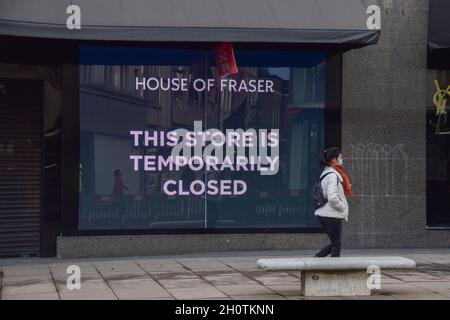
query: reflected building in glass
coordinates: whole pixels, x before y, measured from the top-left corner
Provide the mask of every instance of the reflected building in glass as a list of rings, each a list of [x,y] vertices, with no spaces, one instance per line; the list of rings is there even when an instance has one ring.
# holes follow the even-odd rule
[[[310,203],[309,188],[313,177],[319,173],[317,157],[324,145],[325,73],[326,58],[324,52],[252,51],[236,48],[235,55],[239,71],[225,80],[239,84],[245,83],[245,87],[222,86],[212,50],[188,50],[188,55],[180,61],[184,51],[179,49],[127,48],[127,56],[137,56],[142,63],[117,57],[119,64],[99,65],[83,55],[85,51],[97,50],[114,59],[115,47],[81,47],[80,60],[89,62],[80,66],[80,165],[82,169],[79,214],[79,226],[81,230],[161,229],[227,229],[314,228],[318,226]],[[181,180],[185,186],[196,179],[205,180],[209,173],[205,171],[195,172],[187,168],[179,171],[135,171],[129,158],[130,154],[162,155],[169,156],[172,148],[165,146],[134,147],[130,130],[168,131],[180,128],[193,129],[194,121],[201,121],[204,129],[233,130],[279,130],[279,171],[274,175],[262,175],[258,172],[224,170],[218,173],[221,180],[244,180],[247,186],[247,193],[237,196],[221,196],[219,201],[211,201],[212,196],[177,195],[169,196],[162,192],[162,186],[168,179]],[[187,90],[170,90],[164,83],[174,78],[187,79]],[[153,78],[162,79],[163,83],[156,91],[143,86],[136,86],[136,81]],[[215,85],[208,90],[195,90],[195,79],[213,80]],[[114,190],[117,169],[121,174],[121,180],[125,187],[119,195]],[[253,90],[249,83],[270,83],[270,90]]]

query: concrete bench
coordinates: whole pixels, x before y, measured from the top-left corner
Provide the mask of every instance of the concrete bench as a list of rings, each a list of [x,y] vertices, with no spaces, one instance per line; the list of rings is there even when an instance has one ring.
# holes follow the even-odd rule
[[[372,273],[386,269],[411,269],[416,267],[416,262],[410,259],[400,257],[345,257],[333,258],[329,257],[325,258],[276,258],[258,259],[257,266],[267,271],[301,271],[301,294],[305,296],[350,296],[371,295],[371,289],[372,277]]]

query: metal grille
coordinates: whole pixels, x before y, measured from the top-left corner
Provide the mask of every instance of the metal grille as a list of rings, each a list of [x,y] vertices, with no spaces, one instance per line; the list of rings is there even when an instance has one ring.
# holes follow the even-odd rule
[[[14,79],[0,79],[0,257],[13,256],[39,255],[40,241],[40,234],[42,167],[42,83],[36,80]]]

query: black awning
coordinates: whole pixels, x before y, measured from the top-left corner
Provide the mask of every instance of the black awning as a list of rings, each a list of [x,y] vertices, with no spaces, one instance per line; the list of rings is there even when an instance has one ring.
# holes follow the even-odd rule
[[[367,29],[366,22],[368,16],[361,0],[197,0],[79,0],[75,1],[65,0],[42,0],[38,1],[16,0],[12,1],[0,0],[0,35],[44,38],[121,41],[175,41],[216,42],[220,41],[243,42],[268,42],[363,45],[373,44],[377,42],[380,31]],[[66,26],[66,9],[73,2],[81,7],[81,30],[68,30]]]

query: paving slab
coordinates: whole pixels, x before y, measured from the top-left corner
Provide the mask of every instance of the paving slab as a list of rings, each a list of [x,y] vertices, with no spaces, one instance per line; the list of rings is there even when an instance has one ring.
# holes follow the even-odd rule
[[[227,262],[226,264],[231,268],[238,271],[249,270],[249,271],[256,270],[260,270],[260,269],[256,264],[256,259],[255,261],[251,261],[233,262]]]
[[[118,280],[108,281],[108,285],[114,290],[115,289],[120,289],[141,288],[148,288],[161,287],[155,280],[151,279],[129,279],[125,280]]]
[[[420,282],[414,283],[412,284],[416,286],[425,289],[429,291],[446,297],[446,299],[450,299],[450,281],[448,282]]]
[[[167,264],[178,264],[176,261],[175,263],[173,258],[167,259],[169,258],[158,258],[154,259],[142,258],[137,258],[133,260],[136,264],[141,264],[148,265],[152,264],[156,265]]]
[[[139,266],[146,272],[152,273],[153,272],[179,272],[190,271],[187,269],[182,265],[177,263],[178,262],[168,263],[157,264],[153,263],[145,263],[144,261],[141,261],[137,262],[138,267]]]
[[[89,292],[80,292],[62,293],[60,294],[61,298],[61,300],[117,300],[117,298],[112,292],[104,291],[93,291]]]
[[[381,284],[394,284],[403,283],[405,282],[399,279],[394,278],[387,275],[382,274],[381,279]]]
[[[255,276],[253,278],[264,285],[268,286],[273,285],[278,285],[285,284],[285,285],[298,284],[300,287],[300,279],[292,276],[287,273],[275,272],[271,272],[265,275]]]
[[[215,286],[220,285],[227,285],[250,284],[257,284],[259,283],[241,274],[233,272],[234,273],[219,273],[213,274],[209,273],[207,274],[203,274],[199,273],[199,275],[203,277],[204,279],[210,283]]]
[[[385,271],[384,273],[389,276],[395,279],[398,279],[407,282],[420,282],[425,281],[423,282],[436,281],[442,281],[443,279],[439,277],[431,275],[427,273],[423,272],[417,272],[409,271],[407,272],[395,270],[396,271]]]
[[[181,260],[181,259],[176,261],[188,269],[189,269],[193,271],[209,271],[213,270],[218,271],[232,271],[232,268],[231,268],[225,264],[215,259],[214,260],[202,261],[197,261],[196,259],[190,260],[185,259]]]
[[[228,263],[241,262],[256,262],[257,258],[252,256],[248,257],[246,256],[242,256],[244,257],[218,257],[217,260],[221,261],[228,264]]]
[[[444,296],[414,285],[410,283],[405,283],[403,284],[386,284],[382,286],[378,293],[383,294],[387,294],[396,299],[409,300],[419,300],[423,299],[430,300],[441,300],[447,298]]]
[[[158,280],[158,281],[164,288],[168,289],[185,288],[196,287],[198,288],[203,287],[207,287],[212,286],[202,279],[198,278],[190,278],[188,279],[176,279]]]
[[[222,298],[198,298],[193,300],[233,300],[229,297],[224,297],[226,298],[220,297]]]
[[[23,266],[6,266],[2,268],[2,271],[4,275],[4,277],[13,277],[17,276],[21,277],[26,276],[49,276],[50,274],[50,270],[48,266],[49,265],[25,265]]]
[[[298,295],[296,296],[285,296],[285,299],[288,300],[305,300],[305,297],[303,296]]]
[[[113,290],[118,299],[123,300],[145,299],[149,299],[149,300],[157,298],[174,298],[170,293],[159,286],[149,286],[145,287],[140,285],[140,287],[118,288],[113,288]]]
[[[118,261],[112,262],[97,262],[93,263],[94,266],[102,275],[107,276],[126,275],[124,274],[133,275],[144,275],[147,273],[133,261],[128,262]]]
[[[168,289],[168,291],[177,299],[183,299],[216,298],[226,298],[227,296],[213,286],[207,286],[203,287],[178,288]]]
[[[266,287],[280,295],[285,296],[297,296],[299,295],[301,291],[301,286],[299,282],[297,285],[293,284],[281,285],[270,285]]]
[[[49,293],[56,293],[56,288],[52,278],[49,276],[16,276],[12,277],[4,277],[2,281],[2,299],[6,299],[7,297],[11,295]]]
[[[64,270],[52,270],[51,275],[53,277],[54,281],[66,283],[68,278],[73,274],[69,274]],[[101,274],[95,271],[96,272],[85,272],[81,271],[80,278],[81,276],[81,282],[84,282],[94,280],[102,280],[102,278]]]
[[[398,300],[397,298],[393,296],[387,295],[375,294],[373,292],[371,296],[365,296],[347,297],[341,297],[342,300]]]
[[[81,289],[69,289],[65,282],[58,282],[58,291],[62,300],[72,300],[70,299],[79,300],[83,300],[84,297],[87,300],[93,300],[97,299],[100,300],[117,299],[112,290],[101,278],[96,280],[92,280],[88,282],[81,282]]]
[[[330,299],[334,300],[351,299],[369,299],[373,300],[392,299],[450,299],[450,252],[443,250],[344,250],[344,256],[400,256],[417,261],[417,268],[413,270],[382,270],[381,289],[373,291],[370,297],[300,297],[300,281],[301,275],[299,271],[281,271],[267,272],[262,270],[255,264],[259,258],[272,258],[311,257],[311,252],[301,251],[241,252],[231,252],[196,254],[179,256],[99,258],[67,260],[53,259],[0,259],[0,269],[5,273],[0,295],[2,299],[26,300],[31,299],[43,300],[64,299],[84,300],[99,299],[171,300],[176,299],[216,299],[220,300],[235,299],[255,300],[276,299],[302,300],[309,299]],[[66,282],[69,276],[66,272],[69,265],[78,265],[81,269],[81,290],[68,290]]]
[[[278,295],[238,295],[234,296],[229,297],[233,300],[285,300],[286,298],[282,296]]]
[[[162,280],[183,279],[195,279],[199,278],[199,276],[191,271],[169,272],[163,271],[165,272],[155,272],[149,273],[151,277],[159,281]]]

